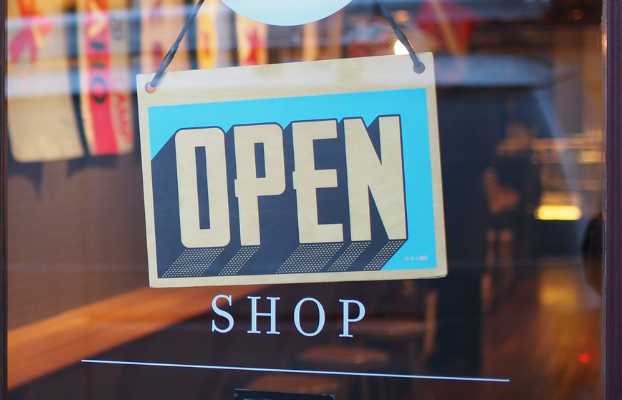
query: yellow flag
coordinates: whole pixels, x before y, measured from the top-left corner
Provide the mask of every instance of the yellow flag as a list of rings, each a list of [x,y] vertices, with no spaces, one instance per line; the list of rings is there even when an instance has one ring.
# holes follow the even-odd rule
[[[63,0],[9,0],[7,28],[8,72],[7,82],[8,90],[8,122],[10,143],[13,157],[19,162],[35,162],[68,159],[84,156],[84,152],[72,101],[72,86],[70,80],[70,66],[68,58],[67,37],[66,27],[62,25]]]
[[[196,16],[196,52],[198,69],[208,69],[215,68],[218,60],[219,40],[217,25],[219,14],[219,10],[220,0],[206,0]]]
[[[267,44],[268,26],[264,24],[249,19],[236,12],[236,30],[238,45],[238,59],[239,65],[244,66],[264,64],[268,63]]]

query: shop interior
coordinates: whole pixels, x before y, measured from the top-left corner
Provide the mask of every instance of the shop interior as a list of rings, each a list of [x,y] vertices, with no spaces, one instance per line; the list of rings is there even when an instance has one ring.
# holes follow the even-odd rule
[[[417,52],[434,52],[449,274],[443,279],[149,289],[136,91],[135,74],[155,72],[194,7],[183,0],[8,0],[8,40],[8,382],[10,399],[233,399],[235,389],[336,395],[336,399],[531,399],[582,400],[603,398],[602,338],[603,78],[602,3],[597,0],[383,0]],[[242,18],[219,1],[205,1],[167,72],[401,54],[406,53],[375,0],[354,0],[342,10],[318,22],[293,27],[268,26]],[[114,39],[110,47],[111,87],[99,88],[84,79],[90,67],[88,36],[95,8]],[[318,336],[302,337],[291,318],[295,305],[303,298],[315,298],[326,308],[326,326]],[[251,321],[249,296],[280,297],[276,318],[281,335],[268,335],[269,319],[260,319],[258,335],[249,334]],[[117,144],[105,149],[100,122],[86,99],[101,89],[117,104],[109,119]],[[211,302],[219,294],[232,295],[235,328],[226,335],[213,332],[212,321],[222,323]],[[352,326],[353,338],[342,338],[342,298],[361,300],[367,307],[365,319]],[[251,370],[157,366],[90,364],[88,359],[119,360],[192,366],[248,366]],[[394,374],[395,378],[263,372],[261,368]],[[302,324],[312,331],[318,311],[303,307]],[[479,382],[476,378],[509,378],[509,382]],[[461,377],[473,380],[446,380],[433,377]]]

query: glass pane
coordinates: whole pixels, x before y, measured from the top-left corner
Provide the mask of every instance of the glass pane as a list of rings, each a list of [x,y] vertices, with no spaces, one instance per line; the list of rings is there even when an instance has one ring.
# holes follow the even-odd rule
[[[194,8],[183,0],[8,0],[8,119],[10,146],[8,190],[9,315],[8,351],[9,399],[199,398],[204,399],[285,398],[277,392],[319,396],[288,399],[357,399],[597,399],[603,396],[601,329],[603,158],[603,69],[600,1],[500,0],[384,0],[384,4],[418,53],[434,53],[448,276],[434,279],[279,284],[150,289],[137,100],[136,74],[155,72]],[[219,1],[209,0],[202,7],[167,71],[178,71],[407,54],[375,0],[352,0],[344,9],[314,23],[294,26],[267,26],[244,18]],[[334,263],[339,252],[311,264]],[[364,79],[383,80],[382,70]]]

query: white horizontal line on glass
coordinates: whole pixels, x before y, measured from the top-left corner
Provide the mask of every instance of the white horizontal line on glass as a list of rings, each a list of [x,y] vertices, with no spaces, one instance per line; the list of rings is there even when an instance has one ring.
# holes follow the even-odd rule
[[[489,382],[500,383],[509,383],[511,379],[501,378],[454,377],[448,376],[418,375],[396,374],[358,372],[332,371],[310,370],[287,369],[267,368],[228,366],[206,365],[185,364],[163,363],[104,360],[82,359],[82,363],[106,364],[140,366],[163,367],[190,368],[200,369],[223,370],[266,372],[291,373],[304,374],[333,375],[390,378],[421,379],[458,381]]]

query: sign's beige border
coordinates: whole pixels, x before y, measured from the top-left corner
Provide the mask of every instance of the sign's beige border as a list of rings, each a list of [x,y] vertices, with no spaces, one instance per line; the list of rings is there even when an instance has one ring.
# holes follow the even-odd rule
[[[403,279],[444,277],[447,273],[443,205],[436,95],[433,57],[431,53],[420,53],[419,58],[427,67],[422,74],[415,74],[409,56],[387,56],[281,64],[207,70],[197,70],[166,73],[154,93],[147,93],[145,87],[155,74],[138,75],[137,80],[143,176],[150,286],[155,287],[176,287],[315,282]],[[435,269],[410,269],[406,270],[296,274],[179,278],[158,278],[157,273],[154,210],[150,151],[148,109],[153,106],[176,105],[258,99],[405,89],[410,88],[426,88],[430,147],[437,264]]]

